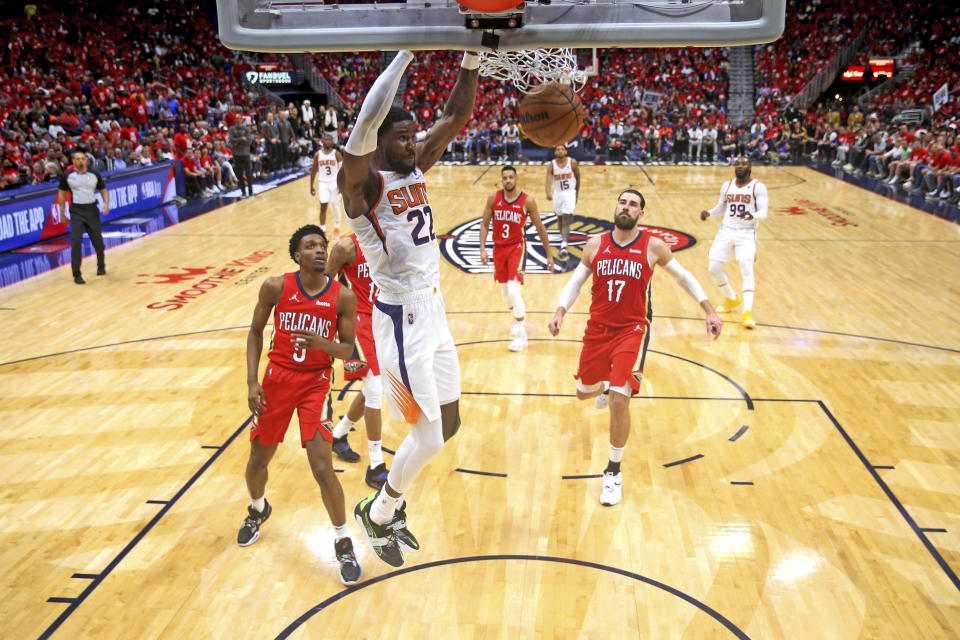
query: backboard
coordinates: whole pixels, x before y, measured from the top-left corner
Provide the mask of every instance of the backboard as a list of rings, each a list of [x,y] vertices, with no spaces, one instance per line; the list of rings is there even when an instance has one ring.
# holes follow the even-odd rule
[[[781,35],[784,25],[786,0],[540,0],[522,3],[515,9],[497,14],[483,14],[469,11],[452,0],[409,0],[405,2],[334,2],[330,0],[217,0],[220,40],[233,49],[276,52],[462,49],[479,51],[492,48],[504,51],[557,47],[641,47],[741,45],[773,41]]]

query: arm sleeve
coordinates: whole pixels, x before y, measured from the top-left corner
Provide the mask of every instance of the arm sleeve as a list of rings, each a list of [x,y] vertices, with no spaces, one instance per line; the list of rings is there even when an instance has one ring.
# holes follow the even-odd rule
[[[757,220],[762,220],[768,218],[768,194],[767,189],[762,182],[758,182],[756,186],[755,197],[756,195],[756,211],[753,217]]]
[[[62,191],[67,191],[68,193],[71,189],[67,180],[67,175],[68,174],[64,173],[60,175],[58,189]]]
[[[97,178],[96,189],[98,191],[106,189],[104,181],[101,174],[98,172],[94,172]]]
[[[375,81],[364,100],[353,129],[344,149],[349,153],[356,156],[368,155],[376,150],[377,142],[377,130],[385,118],[391,106],[404,71],[413,58],[412,52],[404,50],[398,52],[394,59]]]
[[[590,271],[582,262],[577,266],[572,276],[561,292],[560,298],[558,302],[558,307],[562,307],[565,309],[569,309],[575,301],[578,296],[581,287],[590,275]]]
[[[716,217],[722,214],[724,210],[726,198],[728,187],[730,183],[729,182],[725,182],[721,190],[721,194],[716,206],[708,211],[711,217]]]
[[[699,303],[707,299],[707,296],[699,283],[693,275],[688,271],[674,258],[669,261],[664,267],[665,270],[675,277],[680,285]]]

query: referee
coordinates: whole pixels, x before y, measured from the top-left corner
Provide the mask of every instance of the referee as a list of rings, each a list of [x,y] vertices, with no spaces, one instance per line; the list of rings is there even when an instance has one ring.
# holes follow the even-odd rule
[[[95,195],[96,190],[101,193],[104,205],[103,216],[109,214],[109,195],[100,173],[88,169],[89,161],[88,156],[82,151],[77,150],[71,155],[74,168],[61,176],[57,196],[57,203],[71,224],[71,265],[75,284],[85,284],[81,271],[82,247],[83,233],[86,232],[96,252],[98,268],[97,275],[106,275],[103,237],[101,231],[101,221]],[[72,196],[69,212],[65,206],[68,191]]]

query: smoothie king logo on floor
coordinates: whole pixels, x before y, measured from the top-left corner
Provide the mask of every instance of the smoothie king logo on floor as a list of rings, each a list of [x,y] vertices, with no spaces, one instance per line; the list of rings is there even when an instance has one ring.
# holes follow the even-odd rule
[[[579,262],[584,245],[591,236],[606,233],[614,229],[613,221],[573,215],[568,246],[569,256],[565,261],[555,257],[561,240],[558,216],[552,213],[541,213],[541,218],[547,230],[549,240],[554,252],[555,267],[558,272],[568,272],[574,270]],[[457,268],[468,273],[493,273],[493,265],[484,266],[480,259],[479,236],[481,218],[476,218],[460,225],[440,237],[440,249],[444,257]],[[526,254],[525,273],[548,273],[544,248],[534,225],[529,220],[525,227]],[[662,239],[675,252],[692,247],[696,242],[694,237],[681,231],[640,224],[640,229]],[[487,250],[492,259],[492,242],[488,231]]]
[[[139,274],[143,279],[135,284],[164,285],[176,284],[186,288],[164,300],[158,300],[146,305],[148,309],[170,311],[180,309],[198,297],[204,295],[241,275],[250,268],[274,253],[273,251],[257,251],[245,257],[236,259],[220,267],[172,267],[168,272],[153,274]]]

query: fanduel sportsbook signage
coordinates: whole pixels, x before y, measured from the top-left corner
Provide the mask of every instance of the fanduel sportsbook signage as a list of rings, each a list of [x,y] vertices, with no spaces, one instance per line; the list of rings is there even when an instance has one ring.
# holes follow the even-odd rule
[[[274,71],[247,71],[245,74],[246,80],[251,84],[277,85],[288,84],[296,84],[296,72],[289,70],[276,70]]]

